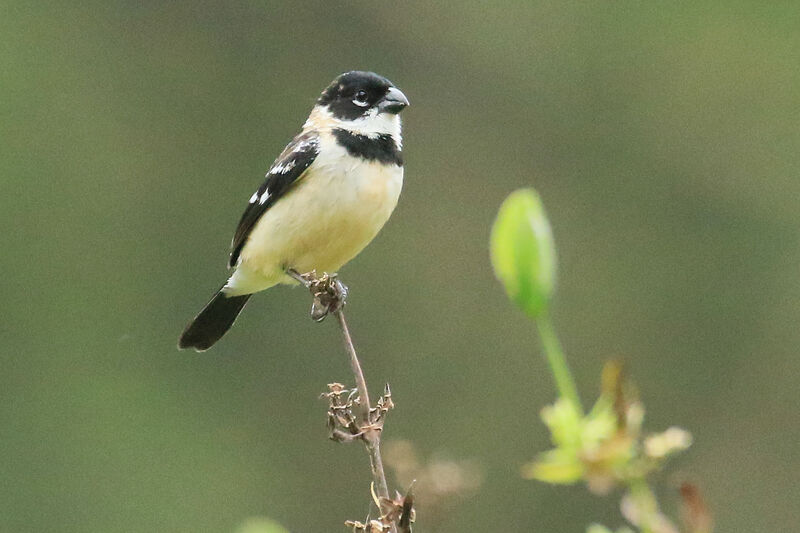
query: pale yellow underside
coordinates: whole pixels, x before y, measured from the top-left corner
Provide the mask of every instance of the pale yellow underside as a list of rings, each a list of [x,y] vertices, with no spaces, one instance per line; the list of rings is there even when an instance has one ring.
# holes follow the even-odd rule
[[[315,270],[319,272],[335,272],[359,253],[379,232],[396,206],[402,185],[403,171],[401,167],[365,161],[348,156],[345,150],[337,144],[330,134],[322,133],[320,140],[320,154],[296,185],[258,220],[241,252],[238,266],[225,288],[226,293],[233,295],[257,292],[279,283],[293,282],[284,272],[288,267],[302,273]]]

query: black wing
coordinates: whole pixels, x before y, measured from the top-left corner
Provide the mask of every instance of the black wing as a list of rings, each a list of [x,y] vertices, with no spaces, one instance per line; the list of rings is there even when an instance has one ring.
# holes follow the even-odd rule
[[[319,150],[319,139],[315,134],[305,133],[294,138],[275,161],[267,172],[265,181],[251,197],[248,206],[242,215],[232,242],[232,249],[229,262],[229,267],[235,267],[241,251],[258,219],[298,181],[306,170],[314,162]]]

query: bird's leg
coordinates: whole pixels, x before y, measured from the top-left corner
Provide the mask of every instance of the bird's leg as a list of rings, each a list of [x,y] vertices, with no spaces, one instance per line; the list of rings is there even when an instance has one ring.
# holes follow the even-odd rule
[[[286,274],[299,282],[309,290],[313,296],[313,300],[311,312],[311,318],[318,322],[323,320],[328,314],[335,313],[342,309],[345,305],[348,292],[348,288],[339,280],[337,275],[325,273],[321,276],[317,277],[316,272],[312,271],[307,273],[301,274],[292,269],[287,269]]]
[[[314,271],[308,272],[310,273],[301,274],[294,269],[288,268],[285,273],[300,283],[308,289],[312,289],[311,288],[313,281],[317,279],[316,276],[316,272]]]

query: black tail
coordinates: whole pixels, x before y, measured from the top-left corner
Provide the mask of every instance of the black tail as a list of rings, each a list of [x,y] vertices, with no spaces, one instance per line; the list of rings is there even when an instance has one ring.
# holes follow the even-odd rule
[[[228,297],[220,290],[200,312],[186,328],[180,337],[178,345],[179,349],[194,348],[198,351],[205,351],[215,344],[231,327],[252,294]]]

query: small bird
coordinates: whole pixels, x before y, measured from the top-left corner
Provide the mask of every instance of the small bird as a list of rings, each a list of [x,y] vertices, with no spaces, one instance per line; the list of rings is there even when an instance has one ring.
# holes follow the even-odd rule
[[[372,72],[351,71],[340,75],[322,92],[300,132],[286,147],[269,169],[262,184],[251,197],[234,234],[228,267],[235,269],[225,284],[184,330],[177,345],[181,349],[207,350],[228,331],[252,294],[280,284],[297,284],[296,273],[335,272],[354,257],[370,243],[387,221],[397,204],[403,181],[403,161],[400,112],[410,104],[405,95],[387,79]]]

